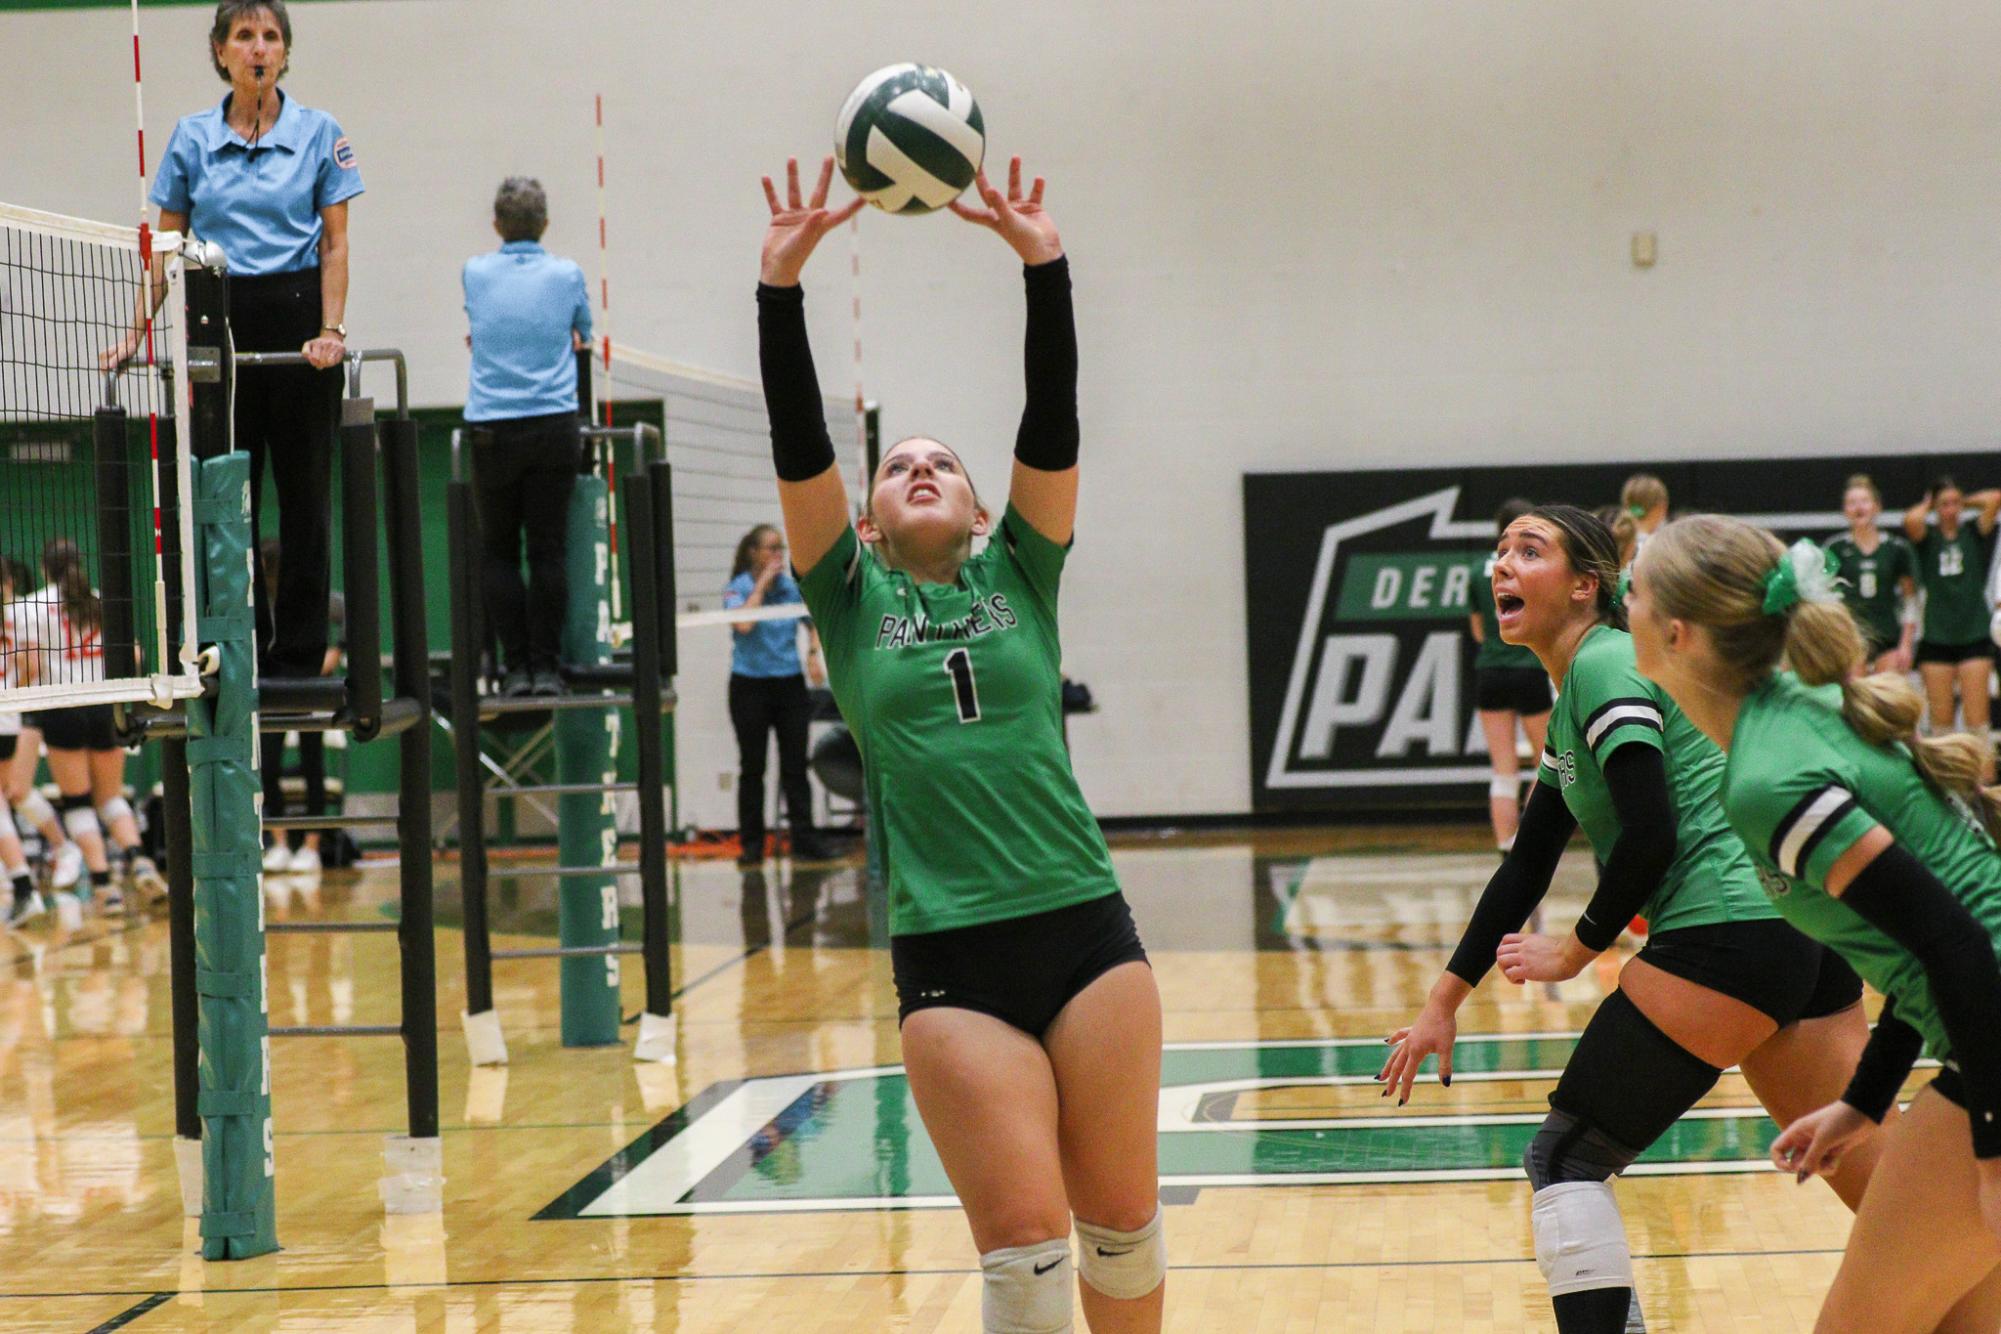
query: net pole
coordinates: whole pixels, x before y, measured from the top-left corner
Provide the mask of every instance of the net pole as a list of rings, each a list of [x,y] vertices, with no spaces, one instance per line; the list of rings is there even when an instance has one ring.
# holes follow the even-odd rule
[[[613,427],[612,344],[608,281],[608,241],[603,97],[600,91],[594,95],[598,221],[598,274],[600,290],[600,331],[605,388],[602,397],[604,428]],[[611,568],[610,597],[612,620],[619,621],[622,613],[617,565],[619,552],[619,537],[616,473],[616,446],[608,441],[604,443],[609,530],[608,551]]]
[[[130,0],[135,100],[135,124],[139,197],[138,244],[141,280],[141,296],[147,377],[157,377],[153,291],[154,245],[147,214],[147,165],[144,140],[143,84],[138,0]],[[159,451],[158,393],[156,388],[147,393],[148,434],[153,544],[153,595],[155,607],[155,642],[157,670],[164,674],[173,671],[167,655],[167,626]]]
[[[850,219],[852,360],[853,366],[854,394],[853,405],[858,463],[859,494],[865,503],[872,480],[868,473],[867,426],[863,376],[862,314],[862,271],[859,226],[860,214]]]

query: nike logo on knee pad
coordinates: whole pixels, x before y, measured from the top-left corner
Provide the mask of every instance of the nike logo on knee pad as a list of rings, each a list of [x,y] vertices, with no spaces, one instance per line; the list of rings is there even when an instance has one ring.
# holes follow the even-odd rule
[[[1036,1276],[1040,1276],[1049,1272],[1061,1264],[1062,1260],[1058,1258],[1045,1265],[1037,1265],[1033,1267],[1033,1271]]]
[[[1131,1253],[1131,1248],[1115,1251],[1106,1249],[1101,1246],[1097,1248],[1097,1255],[1101,1257],[1111,1258],[1126,1255]]]

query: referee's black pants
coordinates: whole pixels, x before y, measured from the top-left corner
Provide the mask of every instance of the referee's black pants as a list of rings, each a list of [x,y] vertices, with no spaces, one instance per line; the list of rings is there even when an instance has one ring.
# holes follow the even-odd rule
[[[775,731],[779,756],[781,789],[795,844],[813,841],[812,807],[807,762],[807,736],[812,707],[803,674],[769,678],[731,674],[727,701],[740,752],[740,771],[737,794],[740,837],[746,851],[761,850],[766,832],[764,801],[769,737]]]
[[[471,428],[475,451],[473,477],[483,545],[483,594],[490,625],[509,669],[556,670],[567,601],[565,554],[569,507],[578,469],[581,445],[577,413],[571,412],[482,422]],[[520,571],[524,539],[529,575],[525,588]]]
[[[321,674],[327,644],[332,463],[340,411],[341,370],[289,367],[239,367],[236,373],[234,420],[236,447],[250,454],[253,542],[257,565],[253,586],[258,632],[260,674],[278,677],[315,677]],[[317,267],[290,273],[229,279],[231,331],[237,351],[298,351],[322,330],[320,271]],[[261,549],[263,482],[267,461],[275,485],[282,550],[275,609],[267,596]]]

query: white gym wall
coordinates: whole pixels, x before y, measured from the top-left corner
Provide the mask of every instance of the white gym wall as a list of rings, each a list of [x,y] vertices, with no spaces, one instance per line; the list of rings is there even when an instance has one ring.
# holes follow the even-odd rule
[[[681,5],[527,0],[358,0],[297,5],[293,94],[341,119],[370,189],[353,207],[353,340],[405,348],[419,405],[461,403],[466,369],[457,272],[464,255],[492,244],[487,207],[502,175],[537,174],[551,192],[550,247],[595,268],[591,93],[608,99],[614,337],[716,370],[755,373],[753,288],[764,207],[756,176],[828,150],[834,112],[856,78],[894,59],[940,63],[972,86],[988,118],[991,163],[1018,151],[1051,179],[1049,202],[1073,255],[1083,351],[1084,502],[1062,619],[1068,671],[1094,688],[1103,710],[1070,729],[1084,790],[1101,815],[1239,812],[1249,808],[1240,478],[1243,470],[1984,447],[2001,419],[2001,81],[2001,8],[1982,0],[1888,7],[1865,0],[1643,4],[1627,0],[1363,0],[1292,4],[890,3]],[[867,374],[890,440],[920,430],[955,444],[998,504],[1019,405],[1019,278],[1000,243],[952,219],[864,218]],[[0,199],[120,222],[135,212],[126,9],[0,14]],[[684,819],[733,824],[723,635],[684,635],[679,765]],[[202,53],[208,6],[144,6],[149,148],[157,159],[175,119],[223,94]],[[826,387],[848,388],[847,244],[838,234],[807,274],[810,317]],[[1658,234],[1658,265],[1634,267],[1632,234]]]

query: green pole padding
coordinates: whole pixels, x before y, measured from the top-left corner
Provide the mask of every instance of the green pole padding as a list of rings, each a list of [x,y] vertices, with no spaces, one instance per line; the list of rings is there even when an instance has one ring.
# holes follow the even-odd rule
[[[251,590],[249,456],[234,453],[196,463],[195,518],[201,555],[197,636],[219,656],[216,696],[187,702],[200,1054],[198,1107],[203,1123],[202,1255],[207,1259],[241,1259],[276,1251],[273,1142],[260,835],[262,790],[258,770],[255,628]]]
[[[601,664],[611,660],[609,590],[610,567],[608,487],[601,478],[585,476],[578,479],[570,508],[566,554],[568,601],[562,641],[563,659],[573,665]],[[614,955],[561,958],[560,967],[561,1038],[564,1046],[606,1045],[620,1042],[619,959]],[[609,785],[617,781],[621,715],[615,708],[563,710],[553,716],[558,782]],[[616,877],[578,877],[558,881],[559,944],[565,948],[611,945],[619,939]],[[615,795],[562,795],[558,800],[560,864],[567,866],[603,865],[618,860]]]

